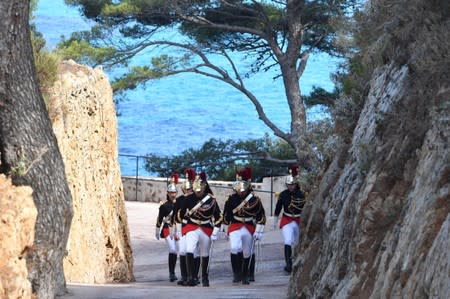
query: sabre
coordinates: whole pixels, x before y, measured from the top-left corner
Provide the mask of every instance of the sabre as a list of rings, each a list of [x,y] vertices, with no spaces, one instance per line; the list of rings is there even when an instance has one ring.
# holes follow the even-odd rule
[[[212,259],[213,246],[215,241],[211,241],[211,245],[209,251],[209,260],[207,268],[207,273],[205,274],[209,274],[209,269]]]
[[[250,252],[249,267],[250,265],[253,257],[254,249],[255,245],[257,240],[255,239],[253,239],[251,248]]]
[[[257,245],[256,254],[257,256],[255,262],[255,272],[258,272],[258,267],[259,269],[258,265],[261,263],[262,259],[262,253],[261,242],[258,242]]]

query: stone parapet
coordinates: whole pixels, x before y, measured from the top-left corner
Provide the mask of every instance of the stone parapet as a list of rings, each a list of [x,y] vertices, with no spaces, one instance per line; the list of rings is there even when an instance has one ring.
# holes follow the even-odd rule
[[[126,201],[153,202],[159,202],[165,199],[168,179],[159,177],[140,177],[122,176],[122,182],[124,190],[124,196]],[[271,215],[274,211],[278,193],[284,190],[284,177],[268,177],[263,179],[263,183],[251,183],[255,192],[261,199],[265,208],[267,216]],[[228,181],[208,181],[208,182],[222,209],[226,199],[232,192],[232,182]],[[181,193],[181,189],[178,185],[180,195]]]

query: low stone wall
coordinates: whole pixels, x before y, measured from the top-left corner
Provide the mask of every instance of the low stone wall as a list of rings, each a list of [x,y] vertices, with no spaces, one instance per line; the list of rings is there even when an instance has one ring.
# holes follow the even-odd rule
[[[166,194],[168,178],[152,177],[135,177],[123,176],[122,180],[124,191],[124,196],[126,201],[154,202],[158,202],[165,200]],[[253,183],[252,185],[255,192],[261,199],[265,208],[267,216],[273,215],[277,198],[277,194],[285,189],[284,181],[284,177],[274,177],[272,178],[264,178],[262,183]],[[209,184],[222,209],[225,201],[232,192],[232,182],[226,181],[208,181]],[[181,190],[179,185],[179,194],[181,194]]]

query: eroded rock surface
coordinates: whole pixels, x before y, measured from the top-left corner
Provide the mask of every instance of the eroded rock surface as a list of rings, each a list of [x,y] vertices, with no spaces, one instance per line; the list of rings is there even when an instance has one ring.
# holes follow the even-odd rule
[[[58,79],[50,93],[48,108],[53,127],[64,162],[67,179],[73,197],[74,213],[67,249],[68,253],[64,261],[64,271],[68,282],[99,283],[118,281],[133,281],[133,262],[128,229],[118,157],[117,134],[117,122],[111,87],[105,73],[99,68],[94,69],[77,64],[72,61],[67,61],[60,64]]]

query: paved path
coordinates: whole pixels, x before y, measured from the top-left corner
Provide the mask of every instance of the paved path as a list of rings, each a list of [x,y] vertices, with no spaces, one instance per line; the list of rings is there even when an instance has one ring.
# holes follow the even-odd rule
[[[247,298],[258,299],[272,299],[285,298],[289,276],[283,271],[284,263],[281,231],[272,229],[271,223],[266,226],[265,234],[260,246],[262,253],[257,263],[257,268],[254,282],[249,285],[233,284],[230,260],[229,245],[227,241],[221,240],[215,242],[212,255],[209,275],[210,287],[187,287],[179,286],[174,282],[168,282],[167,249],[164,240],[158,241],[154,238],[155,224],[159,204],[152,203],[126,202],[134,261],[134,274],[137,282],[125,284],[106,284],[98,285],[68,284],[68,294],[58,298],[65,299],[165,299],[173,299],[181,295],[185,298],[193,299],[202,298],[229,299]],[[179,278],[179,267],[177,263],[176,274]]]

